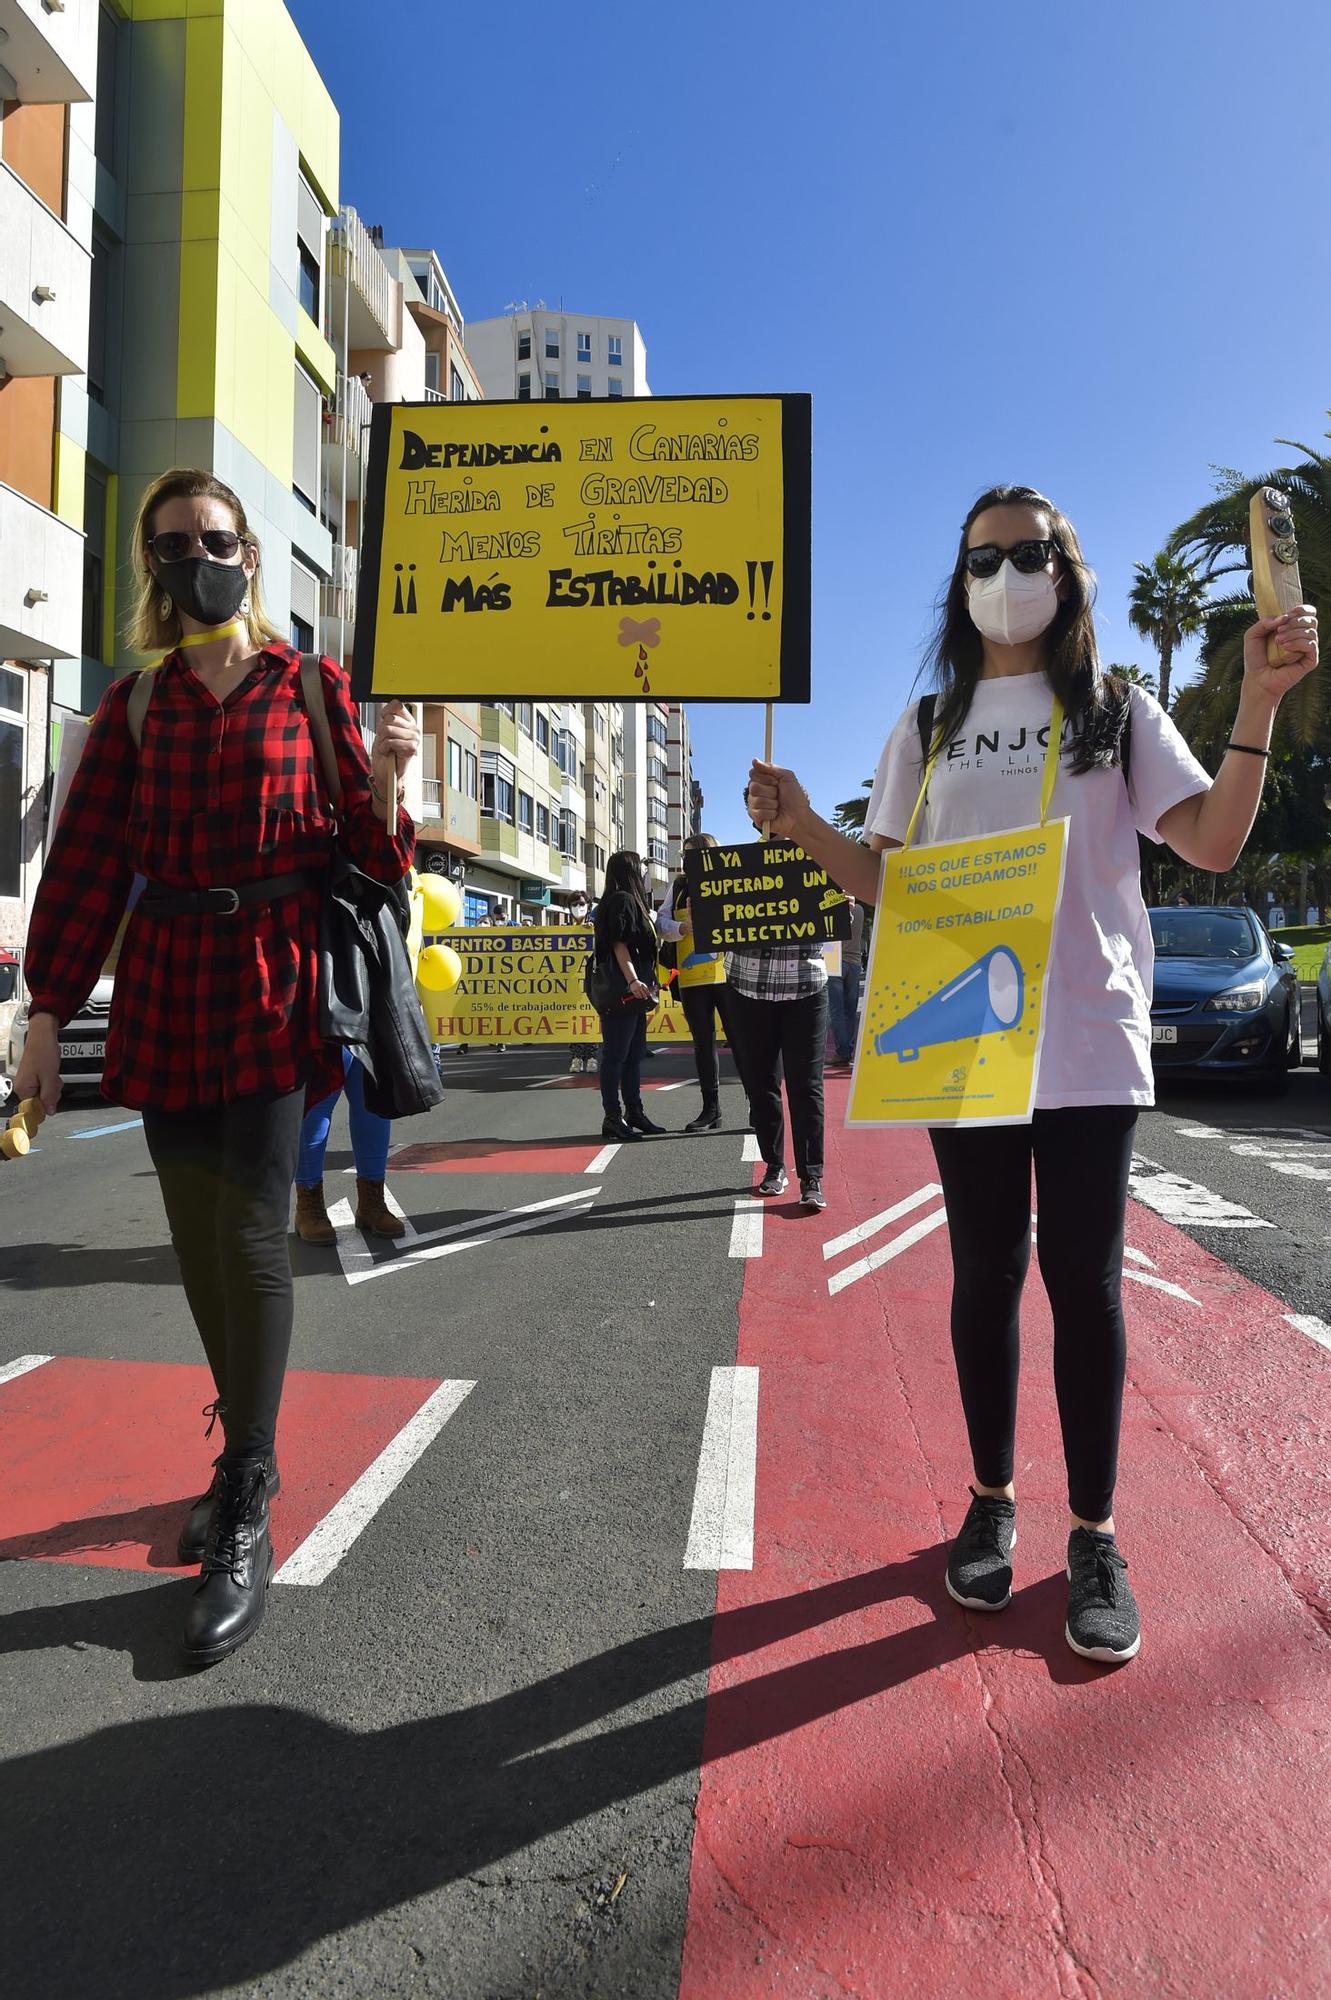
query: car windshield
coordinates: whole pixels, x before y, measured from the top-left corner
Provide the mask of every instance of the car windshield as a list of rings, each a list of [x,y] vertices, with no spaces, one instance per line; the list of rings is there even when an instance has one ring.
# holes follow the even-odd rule
[[[1152,910],[1149,914],[1157,957],[1245,961],[1257,955],[1259,947],[1253,923],[1246,912],[1172,908]]]

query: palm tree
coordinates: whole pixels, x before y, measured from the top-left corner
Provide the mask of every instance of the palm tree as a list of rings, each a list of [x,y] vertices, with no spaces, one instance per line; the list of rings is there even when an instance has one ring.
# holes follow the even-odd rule
[[[1124,683],[1138,686],[1153,696],[1157,694],[1157,683],[1154,676],[1145,672],[1136,665],[1114,662],[1106,665],[1103,669],[1104,673]]]
[[[1156,646],[1160,659],[1159,698],[1162,706],[1168,710],[1172,656],[1178,645],[1202,629],[1208,607],[1207,587],[1196,566],[1181,556],[1164,551],[1156,555],[1150,564],[1139,563],[1134,566],[1135,581],[1129,599],[1129,619],[1133,629]]]
[[[834,807],[832,823],[836,829],[846,835],[863,837],[863,830],[869,801],[867,795],[871,792],[873,779],[865,779],[862,786],[865,797],[856,797],[842,802]]]

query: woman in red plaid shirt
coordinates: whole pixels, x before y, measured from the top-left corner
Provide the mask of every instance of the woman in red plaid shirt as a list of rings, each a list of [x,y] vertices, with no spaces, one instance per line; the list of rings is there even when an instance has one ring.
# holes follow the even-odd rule
[[[113,684],[99,706],[49,853],[31,919],[26,961],[31,1027],[15,1086],[53,1111],[60,1096],[58,1030],[81,1006],[111,950],[136,874],[147,879],[120,944],[102,1090],[111,1101],[141,1109],[186,1293],[215,1382],[226,1447],[180,1538],[182,1560],[203,1560],[186,1623],[186,1656],[206,1664],[244,1644],[261,1620],[272,1562],[268,1502],[279,1483],[273,1443],[293,1320],[287,1213],[304,1109],[342,1083],[342,1052],[321,1042],[317,1026],[316,953],[322,877],[337,829],[301,697],[298,652],[278,640],[261,607],[258,551],[237,496],[207,471],[177,470],[160,477],[144,496],[132,540],[139,592],[130,643],[161,653],[137,751],[127,722],[132,675]],[[387,883],[407,873],[415,832],[400,803],[400,775],[418,747],[416,721],[399,702],[383,710],[372,759],[367,755],[343,670],[322,660],[324,699],[342,781],[341,836],[361,869]],[[395,834],[385,827],[391,787],[399,792]]]

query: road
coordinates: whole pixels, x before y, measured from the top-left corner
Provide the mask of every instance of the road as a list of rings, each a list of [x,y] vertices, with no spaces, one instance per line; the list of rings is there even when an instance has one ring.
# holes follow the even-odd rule
[[[1032,1281],[1022,1415],[1023,1575],[1004,1621],[960,1617],[941,1592],[941,1545],[964,1511],[966,1473],[946,1345],[945,1220],[921,1135],[834,1134],[825,1218],[754,1201],[737,1085],[725,1088],[726,1131],[685,1138],[697,1095],[678,1054],[651,1064],[649,1106],[673,1136],[617,1151],[602,1146],[595,1084],[565,1077],[561,1057],[516,1051],[456,1059],[441,1110],[402,1129],[389,1180],[414,1230],[401,1246],[367,1244],[347,1222],[335,1253],[296,1245],[298,1311],[274,1518],[281,1572],[257,1640],[210,1674],[182,1674],[174,1651],[188,1579],[172,1569],[175,1528],[206,1476],[205,1396],[139,1125],[86,1100],[46,1124],[37,1153],[4,1171],[6,1339],[0,1349],[0,1424],[7,1464],[0,1550],[0,1696],[6,1715],[6,1989],[17,1995],[315,1994],[807,1996],[970,1991],[978,1951],[995,1995],[1306,1994],[1331,1980],[1323,1912],[1331,1550],[1324,1495],[1331,1343],[1331,1087],[1303,1069],[1283,1099],[1181,1094],[1143,1118],[1129,1229],[1131,1367],[1121,1522],[1147,1624],[1142,1659],[1117,1676],[1076,1663],[1061,1642],[1059,1471],[1043,1295]],[[327,1166],[330,1196],[353,1185],[341,1113]],[[1104,1894],[1130,1867],[1132,1896]]]

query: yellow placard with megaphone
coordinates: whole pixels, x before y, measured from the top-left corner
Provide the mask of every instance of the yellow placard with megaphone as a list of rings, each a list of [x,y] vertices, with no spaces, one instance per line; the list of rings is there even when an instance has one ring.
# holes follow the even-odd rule
[[[1060,819],[1003,833],[885,853],[848,1115],[852,1125],[934,1125],[1027,1123],[1033,1114],[1042,1035],[1047,968],[1064,877],[1067,820]]]

